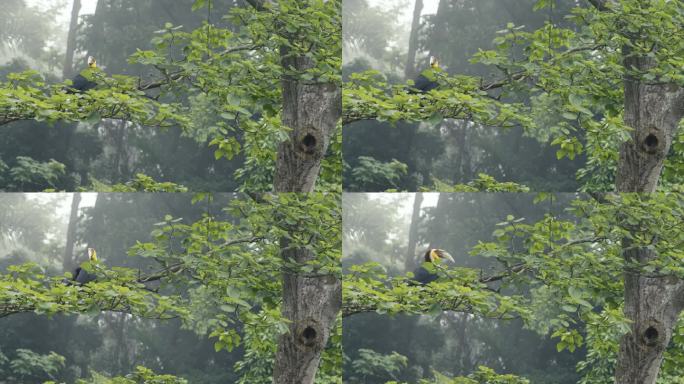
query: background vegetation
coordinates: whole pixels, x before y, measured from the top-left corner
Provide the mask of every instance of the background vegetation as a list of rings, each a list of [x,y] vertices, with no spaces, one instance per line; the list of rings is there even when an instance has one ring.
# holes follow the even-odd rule
[[[345,382],[356,383],[613,383],[618,367],[618,345],[632,323],[624,312],[624,271],[636,271],[653,276],[681,277],[681,251],[676,245],[682,240],[682,196],[612,196],[603,201],[577,194],[540,195],[526,194],[418,194],[346,194],[344,198],[344,271],[343,334]],[[677,312],[671,338],[667,340],[664,359],[660,364],[657,383],[676,384],[683,378],[679,363],[684,359],[681,335],[684,323],[681,312]],[[412,271],[421,264],[421,255],[429,246],[447,250],[455,257],[455,265],[445,264],[434,270],[441,280],[422,287],[409,282]],[[629,230],[636,234],[633,245],[650,242],[656,232],[662,243],[651,244],[659,256],[643,265],[623,259],[620,240]],[[668,297],[654,291],[646,300],[652,304]],[[670,232],[667,222],[680,224]]]
[[[665,97],[652,103],[663,107],[661,117],[672,114],[673,120],[659,126],[664,136],[659,141],[668,151],[658,155],[666,158],[661,185],[667,187],[681,179],[681,115],[677,106],[681,103],[682,27],[681,2],[599,1],[496,0],[384,1],[355,0],[344,3],[344,133],[345,189],[350,191],[421,190],[450,191],[449,186],[465,184],[487,175],[499,181],[518,183],[538,191],[614,190],[620,147],[647,135],[643,120],[623,120],[640,115],[647,102],[630,93],[624,96],[623,80],[627,78],[643,87],[669,83],[672,94],[664,90],[653,91]],[[427,55],[437,56],[443,68],[429,75],[441,86],[428,94],[410,94],[405,85],[428,68]],[[638,69],[622,63],[624,57],[648,57],[648,64]]]
[[[5,194],[0,197],[2,216],[0,230],[0,374],[3,383],[77,382],[108,383],[109,378],[126,376],[131,383],[271,383],[277,340],[289,324],[280,314],[282,291],[280,277],[282,268],[297,269],[294,263],[283,264],[277,243],[286,238],[296,247],[304,233],[291,232],[287,223],[304,216],[327,239],[310,243],[311,231],[305,237],[318,256],[309,269],[337,271],[339,245],[335,245],[335,231],[339,232],[339,205],[333,196],[296,197],[285,194],[273,199],[266,195],[260,202],[240,195],[193,196],[186,194],[126,194],[84,194],[76,198],[63,194],[45,195]],[[340,328],[336,325],[320,366],[316,383],[341,383]],[[99,275],[97,281],[81,287],[65,285],[62,281],[79,264]],[[86,263],[85,246],[96,247],[99,263]]]

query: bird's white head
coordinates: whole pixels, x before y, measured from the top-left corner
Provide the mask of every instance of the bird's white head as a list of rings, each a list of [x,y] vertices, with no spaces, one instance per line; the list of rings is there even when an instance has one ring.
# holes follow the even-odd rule
[[[434,69],[439,68],[439,64],[438,59],[434,56],[430,56],[430,62],[429,60],[430,66],[430,67]]]
[[[93,248],[87,248],[88,257],[90,261],[97,261],[97,257],[96,250]]]
[[[91,68],[95,68],[97,67],[97,63],[95,58],[92,56],[88,56],[88,67]]]

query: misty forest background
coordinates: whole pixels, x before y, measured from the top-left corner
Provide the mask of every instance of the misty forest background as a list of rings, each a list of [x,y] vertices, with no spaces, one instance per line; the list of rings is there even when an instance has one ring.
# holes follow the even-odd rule
[[[442,120],[419,123],[400,122],[395,125],[386,122],[370,121],[355,122],[344,127],[345,190],[358,191],[381,191],[392,188],[410,191],[432,186],[435,179],[450,184],[468,183],[483,172],[500,181],[513,181],[529,186],[532,190],[559,191],[578,190],[575,174],[582,165],[582,158],[556,160],[556,149],[543,134],[526,132],[520,127],[505,129],[483,126],[465,121]],[[532,12],[536,0],[505,1],[491,0],[442,1],[428,13],[423,9],[418,28],[417,55],[413,67],[407,67],[407,54],[412,19],[398,18],[395,9],[413,10],[416,3],[437,3],[433,1],[386,0],[371,3],[367,0],[347,0],[343,9],[343,75],[346,82],[351,73],[372,69],[380,70],[393,83],[404,83],[428,68],[428,55],[433,53],[446,73],[488,77],[494,72],[487,66],[470,63],[470,58],[481,49],[493,49],[497,31],[505,29],[507,24],[524,25],[526,30],[538,29],[547,21],[560,25],[564,25],[564,17],[575,4],[571,2],[557,2],[553,10]]]
[[[0,70],[2,118],[0,122],[0,191],[86,190],[109,191],[207,191],[272,190],[281,181],[285,165],[297,168],[297,164],[276,164],[276,152],[289,150],[287,139],[300,140],[299,121],[285,121],[297,95],[282,96],[282,76],[323,84],[335,84],[331,93],[332,106],[339,107],[339,80],[340,2],[311,3],[307,8],[279,3],[278,12],[262,12],[258,2],[198,0],[97,0],[12,0],[3,2],[4,22],[0,24]],[[341,131],[335,128],[340,108],[325,107],[318,115],[329,115],[330,120],[310,128],[316,132],[302,146],[313,174],[303,179],[322,190],[341,190]],[[299,55],[297,41],[304,41],[309,53],[305,74],[291,74],[279,55],[283,43],[291,56]],[[66,82],[83,73],[98,85],[87,92],[70,93]],[[87,68],[87,56],[97,59],[97,69]],[[274,22],[268,18],[287,19],[287,25]]]
[[[172,181],[195,190],[230,191],[238,189],[233,177],[215,177],[219,175],[231,175],[239,166],[240,160],[216,160],[206,138],[192,137],[177,126],[162,130],[122,121],[103,120],[80,123],[42,123],[34,121],[22,121],[0,126],[0,157],[8,170],[4,185],[6,190],[40,191],[49,188],[60,190],[74,190],[80,187],[89,188],[95,180],[109,184],[125,183],[136,178],[136,174],[144,174],[156,180]],[[74,60],[73,68],[65,64],[66,38],[70,28],[71,1],[46,1],[29,6],[25,0],[13,0],[2,3],[6,22],[0,25],[0,78],[4,78],[9,73],[33,69],[40,71],[52,82],[70,79],[86,67],[86,53],[95,57],[106,73],[146,77],[151,69],[128,62],[128,58],[139,49],[153,49],[151,41],[157,31],[163,29],[166,22],[184,26],[187,31],[196,28],[208,18],[206,12],[190,12],[194,0],[168,1],[98,1],[93,14],[81,14],[75,25],[76,44],[73,48]],[[217,2],[213,11],[219,20],[229,2]]]
[[[484,191],[492,180],[519,183],[533,191],[612,190],[619,146],[631,131],[621,126],[623,105],[621,63],[614,47],[589,53],[559,64],[566,48],[570,53],[584,44],[606,45],[599,35],[567,41],[557,37],[564,34],[580,36],[588,30],[609,28],[604,36],[618,37],[622,33],[615,25],[583,24],[581,12],[593,9],[590,1],[414,0],[347,0],[343,9],[343,76],[346,86],[343,146],[345,191],[451,191],[454,185],[470,184]],[[400,95],[400,87],[429,68],[429,55],[437,56],[443,72],[450,76],[453,92],[443,83],[440,95]],[[516,118],[497,121],[482,110],[497,110],[497,101],[509,106],[520,103],[524,111]],[[666,173],[677,165],[681,136],[675,133],[665,164]],[[675,52],[682,39],[675,26],[667,35],[673,38],[666,42]],[[673,77],[680,77],[681,56],[676,57],[671,68]],[[468,93],[468,87],[479,85],[488,91]],[[516,74],[528,71],[533,80],[517,79]],[[550,66],[537,71],[537,60]],[[459,119],[442,119],[441,114],[452,114]],[[579,119],[576,109],[580,104],[584,115]],[[462,103],[464,112],[449,112],[451,107],[458,111]],[[472,76],[472,83],[467,83],[463,76]],[[568,103],[566,90],[572,87]],[[371,75],[368,70],[377,71],[380,75]],[[615,75],[606,68],[617,68]],[[628,12],[623,17],[636,18]],[[551,28],[559,34],[552,37]]]
[[[317,194],[251,197],[235,194],[206,195],[133,193],[80,193],[72,194],[0,194],[0,312],[0,383],[42,383],[50,380],[60,383],[158,383],[162,384],[213,383],[267,384],[278,371],[276,347],[292,322],[281,313],[283,291],[281,279],[283,268],[296,268],[290,260],[283,260],[278,243],[283,240],[296,247],[302,237],[315,254],[320,268],[340,272],[339,263],[340,204],[336,197]],[[341,384],[341,321],[334,321],[316,362],[316,384]],[[67,284],[63,279],[73,278],[75,268],[81,266],[98,278],[83,285]],[[89,263],[85,248],[95,248],[99,260]],[[323,239],[312,242],[312,227]],[[309,223],[293,229],[292,224],[303,220]]]
[[[240,352],[214,352],[214,341],[181,327],[180,320],[154,320],[137,318],[128,314],[96,311],[92,314],[44,316],[32,313],[19,314],[2,318],[0,330],[0,377],[25,383],[53,379],[62,382],[75,382],[77,378],[86,378],[97,372],[109,375],[128,375],[138,366],[144,366],[159,372],[181,376],[199,383],[221,383],[237,381],[238,377],[230,368],[239,358]],[[111,194],[85,195],[74,222],[75,232],[67,238],[72,200],[71,194],[39,195],[5,194],[0,197],[0,205],[3,209],[0,231],[0,268],[5,274],[9,266],[32,262],[44,266],[47,275],[58,276],[70,271],[86,259],[85,246],[95,247],[102,262],[109,266],[131,267],[146,272],[155,266],[155,262],[144,258],[128,256],[128,249],[138,242],[152,241],[151,230],[168,214],[190,221],[198,220],[208,210],[221,216],[221,205],[232,199],[232,195],[217,195],[214,204],[191,205],[191,196],[182,194]],[[68,250],[73,250],[75,255],[68,254]]]
[[[378,384],[393,380],[414,384],[421,379],[434,379],[435,372],[453,377],[471,375],[480,366],[486,366],[501,374],[513,374],[529,379],[533,383],[575,384],[580,380],[575,365],[584,358],[585,350],[556,352],[556,341],[523,326],[522,320],[495,320],[470,314],[445,311],[423,315],[382,315],[375,313],[363,313],[344,318],[343,347],[346,356],[344,382]],[[380,262],[390,276],[405,275],[421,264],[420,256],[429,246],[447,250],[454,257],[456,266],[480,269],[486,273],[493,271],[498,261],[469,255],[468,251],[480,241],[488,241],[497,224],[510,212],[533,223],[547,213],[561,215],[572,195],[559,195],[559,200],[551,204],[532,204],[534,196],[529,194],[441,194],[422,194],[348,194],[344,196],[343,247],[343,270],[348,271],[351,266],[369,262]],[[409,235],[413,230],[415,237]]]

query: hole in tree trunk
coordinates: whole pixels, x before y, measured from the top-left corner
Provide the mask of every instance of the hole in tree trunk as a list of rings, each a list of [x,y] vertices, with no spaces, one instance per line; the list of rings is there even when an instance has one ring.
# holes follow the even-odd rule
[[[655,134],[650,134],[645,138],[644,142],[647,148],[654,148],[658,146],[658,139]]]
[[[306,326],[300,334],[300,342],[306,346],[314,346],[317,340],[317,331],[311,326]]]
[[[315,151],[317,144],[317,140],[315,136],[309,133],[305,135],[301,141],[301,145],[302,151],[303,151],[308,154],[313,154]]]
[[[660,131],[654,127],[651,127],[648,132],[645,133],[645,136],[642,136],[641,147],[643,151],[649,154],[656,154],[660,151],[664,151],[664,145],[665,139],[662,135]]]
[[[659,339],[659,333],[657,329],[653,326],[649,326],[643,333],[643,337],[645,344],[649,346],[653,346],[657,344]]]

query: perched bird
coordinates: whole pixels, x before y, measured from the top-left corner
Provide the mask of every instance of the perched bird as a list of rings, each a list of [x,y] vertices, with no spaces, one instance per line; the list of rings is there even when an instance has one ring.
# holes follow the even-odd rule
[[[72,79],[72,85],[67,89],[67,93],[82,93],[87,91],[96,87],[97,83],[93,81],[89,80],[80,73]],[[97,64],[95,58],[92,56],[88,56],[88,69],[93,69],[97,68]]]
[[[422,73],[414,80],[414,85],[409,89],[409,93],[426,93],[433,89],[437,88],[439,84],[435,81],[431,80]],[[429,70],[435,70],[440,69],[438,59],[434,56],[430,56],[429,62],[430,68]]]
[[[430,248],[425,252],[424,257],[424,262],[434,263],[444,259],[455,262],[452,256],[447,252],[441,249]],[[431,272],[426,269],[421,265],[414,271],[414,275],[413,280],[421,285],[425,285],[437,279],[438,275]]]
[[[74,284],[83,285],[92,281],[96,280],[96,275],[89,272],[79,266],[74,270],[71,281],[65,281],[65,283],[70,284]],[[88,261],[93,262],[97,262],[97,254],[95,248],[87,248]]]

